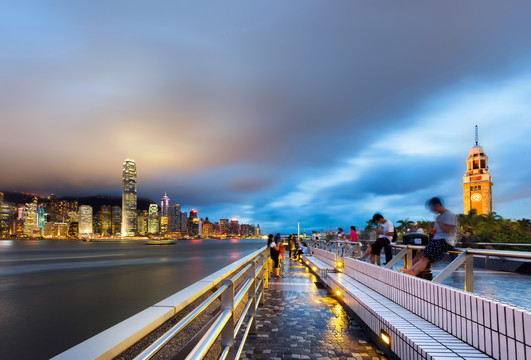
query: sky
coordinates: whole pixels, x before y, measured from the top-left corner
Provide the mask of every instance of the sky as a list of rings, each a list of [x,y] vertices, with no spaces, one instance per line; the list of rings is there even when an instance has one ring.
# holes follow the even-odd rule
[[[479,125],[479,142],[485,149],[493,179],[493,211],[508,218],[531,218],[531,169],[529,160],[531,131],[531,1],[409,1],[394,3],[383,1],[130,1],[31,1],[19,0],[0,3],[0,189],[68,195],[120,195],[122,162],[129,157],[137,162],[138,196],[159,202],[164,193],[186,210],[197,208],[199,216],[214,219],[236,217],[242,222],[259,224],[265,232],[297,232],[297,222],[304,231],[363,225],[376,211],[393,221],[434,219],[424,205],[431,196],[441,196],[449,209],[463,213],[462,178],[466,170],[466,159],[474,141],[474,125]]]

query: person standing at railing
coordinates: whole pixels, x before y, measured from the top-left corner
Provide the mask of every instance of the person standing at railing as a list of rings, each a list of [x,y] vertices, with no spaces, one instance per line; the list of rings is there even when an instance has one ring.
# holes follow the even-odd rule
[[[280,278],[279,270],[280,264],[280,252],[279,245],[275,242],[275,238],[271,233],[268,237],[268,245],[267,245],[270,250],[270,256],[274,263],[274,265],[273,269],[274,273],[273,277],[276,279]]]
[[[338,240],[345,240],[345,234],[342,228],[340,228],[342,227],[338,228],[337,239]]]
[[[386,219],[380,214],[376,213],[373,217],[373,221],[380,226],[375,230],[378,237],[375,242],[368,246],[368,247],[362,255],[361,260],[365,260],[369,255],[371,264],[375,264],[376,256],[379,256],[383,247],[390,244],[393,238],[394,231],[394,227],[392,222]],[[391,259],[385,259],[388,261]]]
[[[276,242],[279,249],[279,269],[280,267],[279,273],[280,277],[284,278],[285,276],[285,247],[284,247],[282,239],[281,238],[279,242],[275,237],[275,242]]]
[[[356,230],[355,226],[350,226],[350,231],[351,229],[349,236],[349,241],[353,242],[357,242],[358,236],[358,234]]]
[[[434,197],[425,204],[430,210],[438,215],[435,220],[434,228],[429,230],[433,234],[433,238],[426,247],[422,251],[418,251],[413,260],[412,265],[409,269],[400,269],[404,272],[416,276],[425,269],[430,262],[435,262],[441,260],[446,252],[453,250],[457,240],[458,228],[458,219],[455,213],[445,208],[440,198]]]

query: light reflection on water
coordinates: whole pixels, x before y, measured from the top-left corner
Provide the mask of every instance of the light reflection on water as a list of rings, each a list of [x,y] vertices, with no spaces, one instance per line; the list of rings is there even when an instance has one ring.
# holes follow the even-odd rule
[[[224,240],[200,241],[179,241],[176,245],[157,247],[146,246],[143,241],[114,241],[96,242],[29,240],[0,240],[0,335],[1,358],[18,359],[47,359],[164,299],[265,245],[265,240],[242,240],[235,242]]]

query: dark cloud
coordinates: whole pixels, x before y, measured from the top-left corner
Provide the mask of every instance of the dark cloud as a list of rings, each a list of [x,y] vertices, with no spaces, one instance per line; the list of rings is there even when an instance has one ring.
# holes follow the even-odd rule
[[[334,169],[346,158],[358,155],[388,134],[399,133],[420,121],[412,115],[440,94],[473,82],[492,83],[527,70],[531,49],[528,44],[531,31],[529,2],[517,1],[507,4],[485,1],[392,4],[312,1],[290,2],[173,3],[149,4],[99,1],[87,3],[57,2],[55,6],[34,1],[24,1],[3,6],[0,24],[0,40],[4,46],[0,56],[2,139],[0,146],[1,189],[37,190],[119,192],[121,160],[134,157],[139,167],[139,183],[147,196],[158,198],[167,189],[178,202],[216,207],[246,204],[263,208],[263,215],[275,223],[293,218],[293,211],[269,213],[266,206],[289,193],[307,178]],[[374,171],[352,184],[348,183],[322,190],[319,195],[332,199],[371,193],[383,195],[408,194],[456,175],[455,155],[432,164],[429,159],[377,159]],[[394,176],[377,176],[385,168]],[[320,217],[308,210],[308,218]]]

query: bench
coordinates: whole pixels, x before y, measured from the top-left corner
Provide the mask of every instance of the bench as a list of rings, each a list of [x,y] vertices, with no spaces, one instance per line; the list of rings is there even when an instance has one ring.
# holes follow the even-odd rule
[[[317,258],[314,256],[310,256],[306,254],[302,255],[302,260],[314,273],[318,274],[321,278],[325,277],[327,273],[332,272],[334,271],[334,267]]]
[[[492,359],[478,350],[392,301],[366,286],[342,273],[327,274],[326,282],[334,290],[340,290],[342,299],[376,335],[383,330],[391,337],[390,350],[402,359]]]

